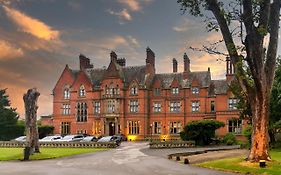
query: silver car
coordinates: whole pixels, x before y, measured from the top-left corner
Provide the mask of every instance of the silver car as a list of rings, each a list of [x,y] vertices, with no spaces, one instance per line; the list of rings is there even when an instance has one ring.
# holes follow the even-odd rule
[[[55,136],[47,136],[39,140],[39,142],[51,142],[56,141],[63,138],[61,137],[63,136],[57,135],[53,135]]]
[[[56,141],[61,142],[71,142],[80,141],[85,137],[82,135],[67,135],[65,136],[61,139],[56,140]]]

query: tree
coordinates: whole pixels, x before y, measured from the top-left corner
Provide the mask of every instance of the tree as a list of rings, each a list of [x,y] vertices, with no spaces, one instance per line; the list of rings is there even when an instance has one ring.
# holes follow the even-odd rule
[[[269,149],[269,136],[268,132],[269,122],[269,102],[274,76],[275,66],[277,54],[280,7],[280,0],[235,0],[231,1],[207,0],[176,0],[181,5],[183,12],[188,11],[191,15],[196,16],[206,17],[207,26],[210,31],[216,30],[221,32],[225,46],[226,46],[227,54],[234,66],[236,78],[250,104],[252,115],[252,123],[253,127],[252,134],[251,149],[247,160],[254,161],[258,161],[262,159],[266,160],[270,160]],[[241,39],[240,43],[236,41],[234,37],[238,35]],[[266,36],[269,37],[267,46],[265,44]],[[210,18],[208,12],[212,12],[213,18]],[[239,24],[238,28],[235,24]],[[232,31],[232,26],[235,26]]]
[[[192,121],[188,123],[180,134],[182,140],[191,140],[195,141],[196,145],[209,145],[214,137],[215,137],[215,130],[219,128],[224,126],[224,123],[214,120],[201,120],[197,121]]]
[[[24,127],[17,125],[17,122],[19,117],[17,113],[16,114],[16,109],[11,108],[10,106],[10,102],[8,96],[7,94],[6,96],[6,89],[0,89],[0,140],[10,140],[19,136],[23,134],[24,128]]]
[[[24,160],[29,160],[29,155],[34,153],[39,153],[39,137],[37,125],[37,108],[38,110],[37,102],[38,98],[40,95],[40,94],[34,87],[33,89],[29,89],[26,94],[23,95],[23,97],[25,108],[25,114],[26,134],[26,138],[27,142],[24,153]]]

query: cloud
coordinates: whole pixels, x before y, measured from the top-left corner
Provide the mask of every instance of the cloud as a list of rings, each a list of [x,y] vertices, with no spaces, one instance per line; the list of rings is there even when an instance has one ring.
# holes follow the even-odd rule
[[[140,47],[140,45],[137,39],[130,35],[126,37],[128,38],[128,39],[131,43],[137,47]]]
[[[124,20],[131,21],[132,19],[132,18],[127,9],[123,9],[123,10],[119,12],[115,12],[109,9],[109,11],[108,9],[109,14],[117,16],[122,20]]]
[[[23,50],[21,48],[17,48],[12,45],[6,41],[2,40],[0,40],[0,60],[2,59],[6,59],[13,58],[22,57],[24,54]]]
[[[39,20],[31,17],[15,9],[11,8],[7,6],[3,6],[8,17],[18,26],[20,31],[31,34],[32,35],[40,39],[47,40],[47,41],[54,40],[59,40],[60,31],[54,30],[51,27]]]
[[[67,4],[69,7],[75,11],[80,11],[82,8],[81,4],[76,1],[69,1]]]
[[[191,29],[197,28],[198,27],[198,23],[197,23],[194,21],[190,19],[186,18],[184,18],[183,21],[181,21],[179,25],[173,27],[173,30],[177,32],[185,32]]]
[[[118,2],[125,5],[129,8],[131,9],[129,10],[136,11],[140,11],[141,9],[141,8],[140,4],[138,0],[118,0]]]

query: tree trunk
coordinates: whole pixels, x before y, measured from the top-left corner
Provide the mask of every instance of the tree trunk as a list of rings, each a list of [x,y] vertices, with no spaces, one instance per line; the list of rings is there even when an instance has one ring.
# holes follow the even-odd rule
[[[269,125],[268,121],[269,115],[269,96],[264,90],[260,95],[256,95],[256,96],[255,100],[251,101],[251,105],[253,116],[252,120],[253,126],[252,132],[251,149],[247,159],[252,162],[257,162],[260,160],[271,160],[270,156],[269,155],[269,132],[268,134]]]
[[[40,94],[34,87],[33,89],[29,89],[26,94],[24,94],[23,98],[25,106],[25,114],[26,134],[26,145],[24,153],[24,160],[29,160],[29,155],[33,154],[34,152],[39,153],[39,141],[37,124],[37,108],[38,110],[37,101]]]

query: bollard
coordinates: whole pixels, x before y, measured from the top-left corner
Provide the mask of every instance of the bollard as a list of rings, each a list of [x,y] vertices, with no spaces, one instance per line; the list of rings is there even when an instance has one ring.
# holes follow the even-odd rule
[[[184,164],[189,164],[189,161],[186,157],[184,160]]]

